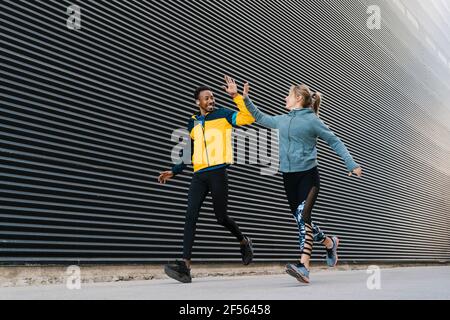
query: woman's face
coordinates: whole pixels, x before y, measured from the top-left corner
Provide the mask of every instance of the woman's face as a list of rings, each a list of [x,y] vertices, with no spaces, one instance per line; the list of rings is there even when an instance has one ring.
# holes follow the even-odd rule
[[[295,108],[301,107],[301,105],[303,98],[301,97],[297,97],[295,94],[294,90],[291,90],[288,96],[285,98],[286,102],[286,108],[289,110],[291,110]]]

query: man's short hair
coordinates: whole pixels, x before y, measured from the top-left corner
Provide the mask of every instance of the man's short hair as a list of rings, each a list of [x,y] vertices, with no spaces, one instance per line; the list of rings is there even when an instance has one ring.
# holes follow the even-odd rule
[[[201,92],[206,91],[212,91],[209,87],[205,86],[201,86],[197,88],[194,93],[194,99],[197,101],[198,100],[201,93]]]

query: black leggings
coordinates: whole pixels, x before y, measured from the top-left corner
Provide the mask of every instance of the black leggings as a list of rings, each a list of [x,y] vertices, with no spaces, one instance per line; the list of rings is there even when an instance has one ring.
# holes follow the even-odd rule
[[[227,216],[228,196],[228,179],[227,168],[221,169],[194,174],[191,184],[188,197],[188,207],[186,216],[186,220],[184,232],[184,246],[183,259],[190,260],[191,258],[196,229],[196,225],[198,220],[201,207],[208,193],[211,192],[214,212],[218,223],[223,226],[235,236],[239,242],[243,241],[244,237],[235,222]]]
[[[320,175],[317,167],[304,172],[288,173],[283,174],[284,185],[291,211],[298,224],[300,239],[300,248],[303,253],[305,247],[305,243],[311,245],[307,247],[312,247],[312,240],[308,234],[312,232],[311,236],[314,241],[322,243],[326,240],[325,234],[312,221],[312,210],[316,202],[320,189]],[[312,252],[304,252],[308,254]]]

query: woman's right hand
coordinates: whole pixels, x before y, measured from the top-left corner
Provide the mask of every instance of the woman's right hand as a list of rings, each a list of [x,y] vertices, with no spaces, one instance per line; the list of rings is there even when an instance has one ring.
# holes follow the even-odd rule
[[[250,88],[250,84],[247,82],[245,82],[244,85],[243,93],[243,97],[245,98],[249,96]]]
[[[352,177],[354,173],[357,177],[360,177],[361,178],[363,174],[362,169],[363,168],[359,167],[353,170],[353,171],[349,173],[349,177]]]
[[[171,171],[167,171],[160,173],[160,176],[158,178],[158,182],[161,184],[165,184],[174,177],[174,173]]]

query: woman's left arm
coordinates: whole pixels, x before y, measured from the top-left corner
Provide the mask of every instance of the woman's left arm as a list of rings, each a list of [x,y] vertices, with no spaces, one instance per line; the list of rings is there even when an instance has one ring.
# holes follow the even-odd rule
[[[315,121],[315,127],[317,136],[324,140],[344,161],[348,170],[350,173],[349,175],[355,174],[360,177],[362,176],[362,170],[360,166],[355,162],[353,158],[344,144],[331,130],[323,121],[318,118]]]

